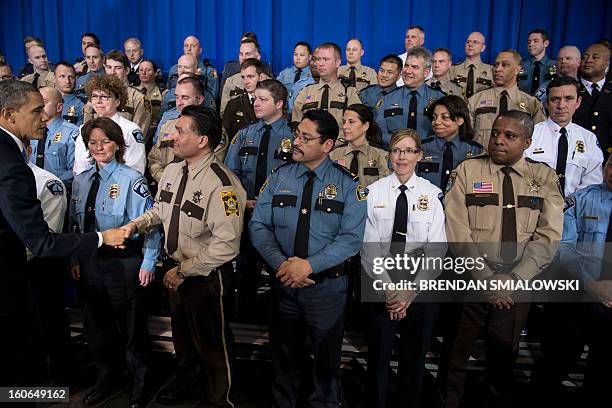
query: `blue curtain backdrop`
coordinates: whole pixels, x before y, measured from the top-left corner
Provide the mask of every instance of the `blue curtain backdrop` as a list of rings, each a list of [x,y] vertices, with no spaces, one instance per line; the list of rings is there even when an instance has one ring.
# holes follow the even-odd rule
[[[146,56],[155,59],[165,71],[175,63],[182,50],[182,39],[191,33],[199,37],[204,48],[204,54],[219,69],[225,61],[237,58],[239,39],[243,31],[254,31],[258,35],[264,59],[271,62],[275,73],[292,63],[292,53],[295,42],[305,40],[314,45],[326,41],[336,42],[343,48],[348,38],[355,37],[362,39],[366,51],[363,63],[377,68],[379,59],[386,54],[404,52],[404,35],[407,25],[421,25],[426,31],[426,46],[431,49],[444,46],[452,50],[455,62],[462,58],[465,38],[472,31],[481,31],[486,35],[488,44],[483,60],[491,61],[497,52],[505,48],[516,48],[525,56],[527,34],[532,28],[540,27],[548,30],[551,36],[550,56],[555,57],[560,45],[573,44],[581,48],[604,37],[612,39],[612,2],[608,0],[439,0],[435,1],[391,0],[301,0],[111,0],[85,1],[47,0],[0,0],[0,48],[15,69],[25,64],[22,38],[28,34],[43,38],[50,61],[71,60],[81,56],[80,35],[87,31],[96,32],[101,39],[104,50],[122,48],[123,40],[134,35],[142,40]]]

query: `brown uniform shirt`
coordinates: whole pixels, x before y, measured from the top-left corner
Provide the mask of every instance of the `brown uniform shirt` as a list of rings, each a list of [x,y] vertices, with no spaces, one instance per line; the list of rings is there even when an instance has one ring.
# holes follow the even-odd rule
[[[446,226],[448,242],[461,243],[462,256],[482,256],[483,247],[470,249],[470,243],[491,243],[491,251],[487,251],[488,260],[494,262],[502,262],[499,252],[499,244],[502,238],[503,186],[504,173],[500,170],[505,166],[496,164],[485,154],[477,157],[463,161],[451,174],[445,198]],[[564,201],[559,189],[558,178],[554,170],[544,164],[521,158],[512,168],[511,176],[513,187],[516,216],[516,230],[517,241],[523,249],[516,252],[523,257],[513,271],[523,279],[531,279],[550,263],[562,235]],[[489,276],[492,272],[487,268],[477,273],[483,278]]]
[[[239,180],[223,163],[218,161],[213,154],[209,154],[188,166],[188,178],[180,206],[178,249],[169,256],[180,263],[180,273],[186,277],[199,275],[206,276],[214,269],[234,259],[239,253],[241,235],[243,227],[246,193],[242,187]],[[140,217],[134,220],[139,231],[145,231],[163,224],[166,247],[174,204],[186,161],[169,164],[162,176],[154,206]]]
[[[258,120],[255,115],[254,109],[250,97],[247,93],[243,93],[238,97],[231,100],[228,104],[222,120],[222,125],[227,134],[232,138],[238,133],[238,131],[245,128],[251,124],[257,122]]]
[[[152,117],[152,105],[150,99],[143,94],[139,89],[128,85],[127,90],[128,98],[126,104],[119,110],[119,114],[123,117],[137,124],[145,135],[151,123]],[[90,101],[84,107],[84,123],[97,116]]]
[[[474,140],[479,143],[487,149],[493,123],[499,112],[499,102],[503,88],[494,87],[477,93],[468,99],[468,104],[474,129],[476,133]],[[512,88],[507,89],[508,95],[508,110],[519,110],[530,114],[536,124],[546,120],[542,104],[538,99],[520,90],[515,84]]]
[[[221,117],[223,117],[225,109],[229,101],[234,98],[243,94],[244,92],[241,76],[239,72],[227,78],[224,84],[222,91],[220,103],[220,113]]]
[[[377,84],[377,73],[373,68],[366,66],[360,64],[355,66],[355,78],[356,88],[358,92],[370,85]],[[351,66],[348,64],[338,67],[338,78],[342,80],[348,80],[349,78]]]
[[[494,86],[493,79],[493,66],[479,61],[478,63],[474,63],[474,81],[473,86],[474,94],[482,90],[490,88]],[[452,65],[449,71],[449,76],[453,79],[465,89],[467,86],[467,81],[470,63],[467,60],[455,65]]]
[[[465,97],[465,90],[455,82],[451,80],[451,78],[448,74],[443,77],[439,79],[433,77],[425,82],[431,87],[439,90],[449,95],[455,95]]]
[[[360,153],[357,155],[358,159],[358,174],[361,185],[367,186],[384,177],[392,173],[388,166],[388,153],[381,149],[372,146],[367,143],[355,149],[348,144],[341,145],[332,150],[329,155],[330,159],[349,169],[354,156],[352,152],[357,149]]]
[[[50,86],[48,87],[55,87],[55,78],[53,72],[49,71],[41,71],[39,76],[38,83],[38,88]],[[32,73],[27,75],[19,80],[33,84],[36,73]]]
[[[144,95],[149,99],[151,104],[152,116],[151,126],[153,127],[157,125],[157,121],[160,117],[161,104],[163,99],[162,94],[158,86],[154,82],[150,86],[146,87],[143,83],[138,87]]]

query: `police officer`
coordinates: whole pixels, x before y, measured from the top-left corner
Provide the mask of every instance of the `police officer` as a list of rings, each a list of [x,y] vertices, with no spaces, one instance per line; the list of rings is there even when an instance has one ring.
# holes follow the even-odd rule
[[[126,241],[125,248],[105,247],[99,248],[95,255],[73,266],[73,276],[82,282],[82,291],[86,306],[85,327],[93,357],[98,370],[95,386],[83,399],[84,406],[95,405],[105,400],[118,387],[116,381],[125,363],[132,378],[132,387],[130,401],[130,408],[144,407],[146,403],[145,377],[147,372],[148,337],[146,315],[141,299],[142,287],[146,286],[153,280],[156,261],[160,253],[161,233],[156,229],[142,237]],[[120,227],[130,220],[139,216],[154,204],[143,175],[124,164],[125,143],[122,130],[111,118],[100,117],[87,122],[82,129],[82,136],[95,165],[75,177],[71,212],[74,226],[84,233]]]
[[[425,39],[425,32],[422,26],[414,25],[407,28],[405,35],[405,50],[407,51],[397,56],[402,60],[402,66],[405,65],[406,58],[408,53],[411,48],[418,47],[424,47]],[[399,87],[403,86],[404,82],[402,77],[400,77],[396,84]],[[430,74],[427,76],[431,76],[431,72]]]
[[[83,100],[75,94],[76,74],[72,65],[64,61],[60,61],[55,67],[54,73],[55,77],[55,86],[59,91],[63,99],[63,103],[62,118],[79,127],[83,123],[83,111],[85,104]]]
[[[521,70],[518,76],[518,85],[521,90],[535,96],[535,94],[543,82],[551,80],[556,73],[557,69],[555,61],[546,55],[546,51],[549,45],[549,35],[544,29],[535,29],[529,32],[527,42],[530,58],[521,60]]]
[[[445,191],[450,174],[462,161],[480,154],[485,149],[478,143],[473,141],[474,133],[467,105],[461,97],[456,95],[448,95],[433,102],[429,108],[427,114],[431,121],[434,135],[423,139],[421,147],[423,156],[417,165],[417,174]]]
[[[450,95],[455,95],[464,96],[465,91],[449,74],[452,62],[452,55],[450,50],[446,48],[437,48],[432,55],[432,76],[425,82],[430,86]]]
[[[21,80],[32,84],[37,88],[45,86],[55,86],[55,81],[51,66],[50,66],[46,52],[42,45],[33,45],[27,48],[28,60],[33,66],[33,73],[23,76]]]
[[[258,82],[267,78],[263,70],[263,66],[259,60],[251,58],[244,61],[241,65],[241,70],[240,74],[242,82],[242,89],[245,91],[240,96],[230,100],[227,105],[222,117],[223,126],[228,136],[236,135],[238,131],[257,121],[253,107],[255,99],[254,93]]]
[[[91,45],[100,46],[100,41],[98,36],[94,33],[90,32],[85,32],[81,37],[81,47],[83,55],[83,58],[78,58],[73,66],[77,75],[79,77],[85,74],[88,70],[88,65],[86,57],[86,52],[87,47]]]
[[[229,329],[226,320],[223,303],[230,289],[232,270],[231,261],[238,255],[244,215],[246,195],[237,177],[211,154],[220,140],[222,131],[219,118],[214,111],[202,106],[186,106],[176,124],[177,132],[174,145],[183,161],[169,165],[163,174],[154,207],[125,226],[127,236],[136,231],[146,231],[153,227],[164,225],[166,251],[178,265],[165,273],[164,285],[169,289],[172,309],[172,331],[178,366],[175,379],[159,393],[157,400],[165,404],[177,404],[193,396],[194,388],[199,385],[204,390],[206,403],[214,407],[234,407],[230,398],[232,379],[227,346]],[[202,378],[194,378],[198,373]]]
[[[381,129],[384,147],[388,148],[391,135],[400,128],[410,128],[417,131],[419,135],[428,135],[431,131],[431,124],[426,115],[427,107],[437,99],[445,95],[444,93],[427,85],[425,81],[431,70],[431,54],[427,49],[420,47],[413,47],[408,52],[402,75],[405,86],[398,88],[384,96],[381,103],[375,110],[375,119]]]
[[[449,75],[453,80],[464,88],[466,98],[470,98],[475,93],[489,88],[493,86],[493,67],[481,61],[481,53],[486,49],[485,38],[483,34],[479,32],[472,32],[468,37],[465,44],[465,60],[451,67]]]
[[[315,81],[311,73],[310,64],[312,57],[311,53],[312,53],[310,44],[306,42],[299,42],[295,44],[293,56],[294,65],[285,69],[279,73],[277,78],[286,88],[288,92],[287,109],[289,115],[291,115],[294,102],[301,90],[306,86],[315,83]]]
[[[473,278],[493,280],[498,282],[531,280],[548,266],[554,254],[555,243],[561,239],[563,202],[554,170],[545,165],[523,158],[523,151],[529,146],[534,122],[526,112],[512,110],[498,116],[493,125],[488,148],[489,155],[481,155],[462,162],[450,176],[448,190],[445,197],[448,242],[465,243],[490,243],[480,250],[471,245],[456,249],[455,255],[477,257],[487,253],[486,262],[483,269],[473,269]],[[492,404],[509,402],[513,395],[513,364],[517,355],[520,336],[530,307],[530,302],[515,302],[511,291],[489,291],[485,302],[467,302],[463,304],[456,333],[448,339],[449,355],[442,360],[439,379],[447,407],[457,407],[463,394],[467,363],[473,344],[484,329],[487,352],[487,379]],[[535,250],[530,246],[534,238],[544,244]]]
[[[347,64],[343,65],[338,68],[338,77],[345,87],[354,87],[358,92],[370,85],[377,83],[376,71],[370,67],[362,65],[361,60],[364,54],[363,44],[360,39],[355,38],[348,41],[345,49],[345,53]]]
[[[382,105],[382,97],[396,88],[396,83],[401,74],[403,68],[403,64],[400,58],[391,54],[382,58],[380,64],[377,74],[377,84],[371,85],[360,91],[359,96],[363,103],[371,108],[378,107],[379,101]]]
[[[158,68],[154,61],[148,59],[144,59],[139,63],[138,74],[140,83],[139,88],[143,94],[148,97],[151,103],[152,113],[151,112],[152,119],[150,127],[146,132],[146,138],[147,146],[150,141],[152,134],[154,134],[157,128],[161,112],[162,94],[157,84],[156,79],[158,72]]]
[[[296,126],[301,120],[305,112],[311,109],[324,109],[331,113],[336,120],[339,128],[341,129],[343,113],[346,107],[355,103],[360,103],[360,100],[355,89],[351,87],[345,88],[338,78],[338,68],[341,63],[341,52],[339,46],[333,43],[325,43],[318,46],[317,67],[320,78],[320,82],[305,87],[299,94],[295,101],[292,116],[292,123]]]
[[[572,122],[572,116],[582,101],[579,95],[580,84],[574,79],[562,76],[552,80],[548,86],[548,108],[549,116],[546,121],[538,123],[535,127],[531,145],[525,152],[525,156],[537,161],[546,163],[552,168],[556,170],[564,195],[572,194],[577,190],[593,184],[600,184],[602,177],[601,167],[603,160],[603,155],[596,138],[595,134]]]
[[[103,60],[104,56],[103,52],[99,45],[88,45],[85,50],[86,63],[88,68],[85,74],[81,75],[77,78],[76,83],[75,89],[78,94],[83,94],[87,81],[94,75],[100,75],[105,73]]]
[[[215,109],[216,105],[215,99],[217,90],[214,84],[211,80],[217,81],[216,70],[214,74],[209,70],[213,68],[207,66],[204,74],[199,74],[200,70],[198,66],[198,61],[192,54],[185,54],[179,58],[177,65],[177,72],[171,76],[168,82],[166,90],[163,93],[163,98],[160,112],[164,113],[176,106],[175,93],[176,82],[186,74],[190,74],[194,75],[201,81],[205,91],[203,95],[204,99],[203,105]]]
[[[137,87],[140,87],[139,68],[140,65],[143,60],[144,51],[142,48],[141,42],[138,38],[132,37],[125,40],[124,45],[124,53],[129,61],[130,65],[129,67],[129,71],[127,75],[129,85]]]
[[[581,59],[581,51],[575,46],[569,45],[571,46],[565,46],[560,48],[557,57],[557,65],[556,73],[551,80],[543,82],[539,89],[538,89],[534,95],[546,106],[547,98],[546,89],[549,83],[554,79],[560,76],[565,76],[578,79],[578,71],[580,67]]]
[[[536,124],[546,119],[542,105],[536,98],[518,89],[516,80],[520,67],[520,54],[514,50],[504,50],[497,55],[494,68],[494,87],[481,91],[469,98],[468,103],[476,136],[474,140],[487,148],[488,140],[494,120],[498,115],[514,109],[522,111],[531,115]]]
[[[8,80],[10,79],[14,79],[14,77],[11,66],[10,65],[5,63],[6,62],[0,62],[0,81]]]
[[[366,212],[366,189],[357,183],[357,178],[343,167],[332,162],[328,157],[339,132],[336,121],[330,113],[319,109],[305,111],[297,130],[292,157],[295,162],[280,167],[271,174],[259,195],[257,205],[249,226],[253,243],[275,274],[276,279],[272,282],[274,316],[270,327],[272,352],[273,380],[273,407],[295,407],[297,402],[303,345],[308,334],[314,355],[313,391],[309,398],[309,405],[315,407],[339,407],[340,401],[338,375],[343,335],[345,306],[347,298],[347,277],[343,275],[345,261],[359,251],[363,237]]]
[[[41,140],[32,140],[31,144],[32,154],[30,157],[30,161],[39,167],[52,173],[61,179],[69,192],[73,178],[73,170],[75,155],[75,141],[79,134],[79,129],[74,125],[61,117],[63,106],[62,98],[60,93],[57,89],[49,87],[44,87],[39,89],[45,104],[45,112],[50,118],[47,124],[47,131]]]

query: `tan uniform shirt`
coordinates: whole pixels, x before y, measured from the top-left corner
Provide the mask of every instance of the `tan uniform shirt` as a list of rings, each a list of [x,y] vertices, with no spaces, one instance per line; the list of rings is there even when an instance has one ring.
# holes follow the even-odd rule
[[[141,84],[139,88],[143,94],[150,100],[151,106],[151,112],[152,118],[151,123],[151,127],[157,127],[157,122],[160,117],[161,105],[163,99],[162,94],[158,86],[154,82],[148,86]]]
[[[330,152],[330,159],[349,169],[354,156],[352,152],[355,150],[359,150],[358,159],[358,175],[360,180],[360,184],[367,186],[384,177],[392,173],[388,166],[388,153],[381,149],[371,146],[366,141],[366,144],[355,148],[347,144],[338,146]]]
[[[452,80],[451,82],[451,78],[448,74],[443,77],[439,79],[433,77],[426,81],[427,84],[432,87],[440,90],[448,95],[455,95],[465,97],[465,90]]]
[[[180,205],[178,244],[177,250],[169,255],[180,263],[180,273],[185,276],[209,275],[211,271],[235,258],[239,253],[241,235],[243,227],[246,193],[242,187],[239,180],[223,163],[218,161],[211,153],[188,167],[188,178]],[[162,224],[165,232],[165,245],[167,250],[167,242],[174,203],[186,163],[183,161],[169,165],[162,176],[154,206],[140,217],[134,220],[139,231],[147,231]]]
[[[49,86],[50,87],[55,87],[55,78],[53,72],[49,71],[41,71],[39,76],[38,83],[38,88]],[[25,76],[20,80],[26,82],[33,84],[36,73],[32,73]]]
[[[461,244],[461,256],[481,256],[485,249],[490,262],[502,262],[499,252],[499,243],[502,238],[503,186],[504,173],[500,170],[505,166],[496,164],[485,154],[462,162],[451,174],[449,181],[449,190],[445,195],[446,227],[448,241]],[[522,158],[512,166],[511,176],[513,187],[516,216],[517,242],[523,244],[518,246],[517,254],[522,256],[513,271],[523,279],[531,279],[550,263],[562,234],[564,201],[559,189],[558,180],[554,170],[542,163],[533,162]],[[486,268],[476,274],[483,278],[491,275],[491,270]],[[484,246],[474,247],[470,243],[492,243],[489,249]]]
[[[474,64],[474,82],[473,86],[474,94],[485,89],[490,88],[494,86],[493,79],[493,66],[480,61]],[[465,89],[467,84],[467,78],[468,76],[470,63],[466,60],[456,65],[452,65],[448,75],[458,83]]]
[[[477,93],[468,99],[468,104],[474,129],[476,133],[474,140],[479,143],[487,149],[493,123],[499,112],[499,102],[503,88],[494,87]],[[536,124],[546,120],[542,104],[538,99],[522,91],[515,84],[512,88],[507,89],[508,95],[508,110],[519,110],[530,114]]]
[[[329,84],[328,112],[333,115],[341,129],[344,110],[352,104],[361,103],[356,90],[351,87],[346,89],[338,79]],[[304,112],[308,110],[321,108],[320,104],[322,95],[324,91],[325,82],[321,82],[307,86],[300,92],[295,101],[292,112],[292,122],[301,122]]]
[[[150,99],[144,95],[139,89],[131,86],[127,86],[127,92],[128,96],[127,103],[118,112],[121,116],[137,124],[145,135],[151,123],[152,117],[152,107]],[[90,101],[84,107],[84,123],[97,116]]]
[[[242,82],[240,72],[239,72],[229,77],[226,81],[225,81],[221,96],[220,105],[220,115],[222,116],[229,100],[241,95],[244,91]]]
[[[372,68],[367,66],[361,65],[355,65],[355,79],[357,91],[360,91],[368,86],[373,84],[377,84],[377,75],[376,71]],[[351,65],[347,64],[339,67],[338,70],[338,79],[348,79],[350,75],[351,69]]]

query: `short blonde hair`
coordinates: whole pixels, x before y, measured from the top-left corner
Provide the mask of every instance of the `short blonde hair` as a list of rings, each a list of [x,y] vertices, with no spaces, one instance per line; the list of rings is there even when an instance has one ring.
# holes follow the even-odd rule
[[[421,139],[419,135],[415,130],[406,128],[395,131],[390,140],[390,149],[392,148],[402,140],[407,138],[411,138],[415,143],[416,149],[421,150]]]

